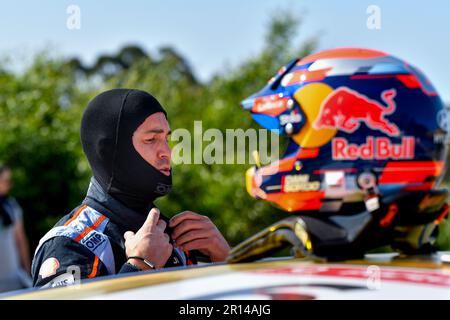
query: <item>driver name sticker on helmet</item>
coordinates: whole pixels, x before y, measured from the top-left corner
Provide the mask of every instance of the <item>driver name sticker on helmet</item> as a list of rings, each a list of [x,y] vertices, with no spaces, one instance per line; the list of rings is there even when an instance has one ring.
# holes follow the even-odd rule
[[[333,160],[355,160],[359,159],[368,160],[405,159],[414,159],[415,155],[415,138],[411,136],[403,137],[400,144],[392,143],[391,140],[385,137],[376,137],[368,136],[366,139],[366,143],[360,145],[353,143],[349,143],[347,139],[343,138],[336,138],[332,139],[332,156]]]
[[[282,181],[282,188],[284,192],[289,192],[310,191],[316,191],[320,189],[320,181],[310,181],[310,175],[306,174],[299,174],[295,175],[289,175],[283,176]]]

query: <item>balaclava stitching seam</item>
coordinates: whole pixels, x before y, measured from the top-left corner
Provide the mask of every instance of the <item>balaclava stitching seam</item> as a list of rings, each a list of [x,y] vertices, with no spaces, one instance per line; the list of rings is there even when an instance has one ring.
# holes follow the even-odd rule
[[[124,106],[126,102],[128,96],[132,91],[133,90],[129,90],[124,96],[122,100],[121,106],[119,111],[118,120],[116,125],[115,136],[114,148],[113,155],[113,159],[111,167],[111,176],[107,189],[107,194],[110,190],[114,179],[114,171],[116,160],[117,152],[117,148],[119,136],[120,125]]]

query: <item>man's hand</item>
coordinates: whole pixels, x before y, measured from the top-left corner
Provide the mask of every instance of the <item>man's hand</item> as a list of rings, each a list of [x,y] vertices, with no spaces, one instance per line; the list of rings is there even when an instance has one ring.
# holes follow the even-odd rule
[[[172,237],[175,241],[176,245],[180,247],[183,251],[197,250],[210,257],[213,262],[220,262],[225,261],[229,253],[230,248],[227,242],[217,228],[211,221],[209,218],[190,211],[185,211],[176,215],[170,220],[169,225],[173,230]]]
[[[173,247],[170,243],[170,238],[164,231],[166,227],[166,223],[162,220],[159,220],[160,214],[159,210],[155,208],[152,208],[146,220],[143,225],[135,235],[132,231],[128,231],[124,234],[126,251],[127,257],[138,256],[143,258],[154,264],[157,269],[163,267],[171,255]],[[147,265],[141,261],[136,259],[130,259],[130,262],[141,269],[150,269]]]

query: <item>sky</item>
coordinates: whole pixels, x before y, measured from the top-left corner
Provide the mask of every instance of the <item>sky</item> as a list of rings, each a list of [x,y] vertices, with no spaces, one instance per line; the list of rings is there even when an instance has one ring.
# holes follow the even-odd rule
[[[413,1],[399,0],[394,1],[382,0],[312,0],[308,1],[292,0],[132,0],[125,1],[101,0],[42,0],[38,1],[12,0],[0,2],[0,56],[13,56],[16,64],[24,64],[36,52],[46,49],[56,54],[70,57],[77,56],[87,63],[92,63],[98,54],[112,54],[125,44],[139,44],[151,53],[156,52],[159,47],[167,45],[175,47],[189,61],[199,79],[206,80],[226,66],[235,66],[261,50],[270,17],[275,11],[287,9],[302,17],[303,21],[294,40],[298,44],[311,37],[318,36],[319,50],[345,46],[365,47],[385,51],[405,60],[421,69],[429,78],[445,101],[450,104],[450,69],[448,61],[450,57],[450,0]],[[69,5],[77,5],[80,9],[80,29],[70,30],[66,25],[69,15],[66,11]],[[370,30],[366,24],[369,15],[366,11],[369,5],[376,5],[380,10],[380,29]]]

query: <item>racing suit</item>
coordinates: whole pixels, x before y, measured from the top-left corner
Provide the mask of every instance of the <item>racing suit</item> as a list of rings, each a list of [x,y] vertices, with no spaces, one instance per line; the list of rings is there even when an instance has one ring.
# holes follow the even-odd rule
[[[92,178],[86,197],[80,206],[64,217],[41,239],[35,253],[32,265],[33,286],[42,287],[54,287],[75,284],[77,275],[82,279],[86,279],[121,273],[140,271],[135,267],[127,262],[123,234],[127,231],[138,232],[147,217],[130,209],[103,191],[96,179]],[[175,246],[172,254],[164,267],[184,266],[197,263],[195,251],[183,252]],[[160,218],[168,222],[168,218],[161,214]],[[170,228],[166,228],[166,233],[170,234]]]

